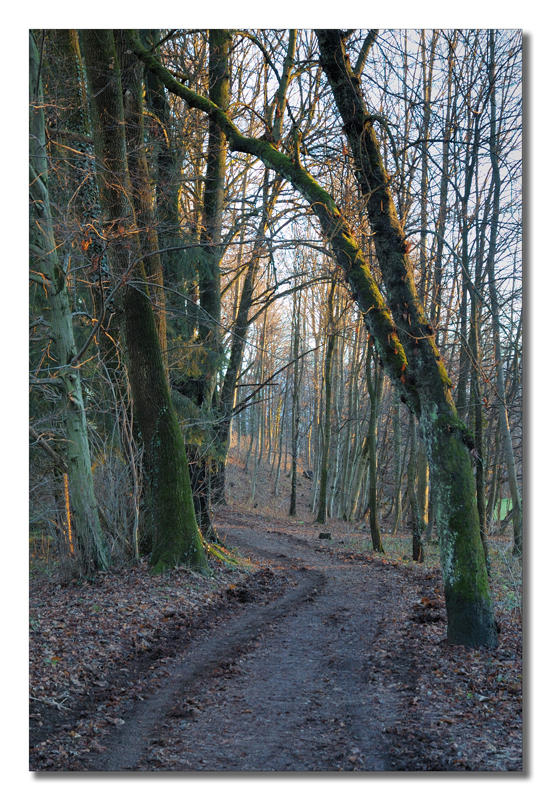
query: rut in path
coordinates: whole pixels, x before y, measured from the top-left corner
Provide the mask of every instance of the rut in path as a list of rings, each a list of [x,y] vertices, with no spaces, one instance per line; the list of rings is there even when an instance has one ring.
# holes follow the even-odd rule
[[[190,644],[156,694],[139,704],[109,745],[107,752],[90,767],[97,770],[335,771],[345,769],[388,770],[385,729],[395,723],[399,699],[370,674],[370,654],[380,625],[384,625],[393,590],[392,578],[375,563],[346,562],[293,536],[235,526],[221,527],[228,543],[265,560],[275,568],[286,570],[294,585],[283,596],[265,606],[250,608],[231,622]]]

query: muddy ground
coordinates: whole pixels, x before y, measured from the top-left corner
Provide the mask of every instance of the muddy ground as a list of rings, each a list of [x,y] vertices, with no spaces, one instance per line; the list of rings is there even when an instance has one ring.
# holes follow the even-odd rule
[[[475,653],[446,645],[444,608],[437,575],[375,560],[368,555],[349,554],[317,539],[315,529],[290,533],[270,518],[227,510],[220,520],[219,531],[227,546],[251,557],[251,572],[222,588],[207,612],[179,618],[173,607],[163,611],[163,629],[149,632],[148,647],[113,663],[100,687],[87,686],[59,708],[36,701],[31,719],[31,769],[93,771],[245,771],[249,772],[522,770],[521,696],[510,669],[520,656],[511,650],[509,636],[498,651]]]

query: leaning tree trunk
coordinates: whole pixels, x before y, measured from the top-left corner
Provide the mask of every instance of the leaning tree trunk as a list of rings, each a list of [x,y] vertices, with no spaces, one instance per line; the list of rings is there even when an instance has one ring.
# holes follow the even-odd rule
[[[476,504],[476,493],[470,457],[472,438],[459,419],[450,391],[450,382],[435,343],[434,332],[417,297],[407,243],[395,209],[374,128],[375,119],[367,112],[358,79],[353,75],[344,46],[344,39],[339,31],[322,30],[317,32],[322,66],[331,86],[355,163],[358,182],[365,200],[379,264],[387,288],[389,305],[395,321],[399,323],[398,333],[407,361],[407,372],[413,385],[421,431],[426,447],[434,488],[435,509],[440,537],[441,560],[448,616],[448,638],[450,642],[475,646],[496,644],[497,636]]]
[[[144,446],[144,464],[149,487],[153,541],[151,561],[154,571],[162,571],[182,562],[200,569],[206,568],[206,557],[195,517],[184,440],[172,403],[152,308],[131,199],[132,191],[128,173],[121,83],[112,30],[86,30],[81,33],[91,104],[91,118],[99,193],[105,238],[108,243],[108,253],[115,280],[120,284],[122,311],[128,367],[136,420]]]
[[[48,170],[40,62],[37,48],[31,33],[30,38],[30,70],[29,74],[31,103],[30,120],[30,166],[31,228],[30,236],[31,258],[36,276],[43,276],[44,288],[49,304],[49,318],[58,364],[58,384],[62,393],[63,416],[65,431],[65,456],[73,529],[75,533],[78,555],[83,571],[87,573],[108,567],[109,557],[99,520],[98,508],[95,496],[87,431],[87,424],[80,375],[80,366],[72,324],[72,316],[65,275],[58,258],[58,249],[55,239],[48,187]]]
[[[433,480],[435,509],[440,537],[441,560],[448,614],[448,638],[450,642],[476,647],[496,645],[497,639],[492,602],[479,532],[474,483],[470,459],[472,439],[458,417],[450,392],[450,381],[435,343],[433,331],[427,320],[416,295],[407,244],[394,207],[373,126],[374,119],[365,110],[358,82],[345,61],[344,47],[339,32],[323,31],[319,33],[319,43],[325,38],[323,67],[330,80],[362,183],[379,263],[387,285],[390,309],[372,275],[369,262],[358,245],[351,227],[332,198],[301,165],[296,153],[292,159],[264,140],[244,136],[221,109],[174,78],[141,44],[137,36],[133,35],[133,48],[150,69],[162,78],[166,87],[194,107],[215,118],[223,128],[233,150],[253,154],[288,180],[308,201],[360,308],[368,330],[374,337],[379,357],[410,407],[419,418]],[[364,183],[362,174],[365,167],[368,178]],[[400,332],[392,315],[400,320]]]

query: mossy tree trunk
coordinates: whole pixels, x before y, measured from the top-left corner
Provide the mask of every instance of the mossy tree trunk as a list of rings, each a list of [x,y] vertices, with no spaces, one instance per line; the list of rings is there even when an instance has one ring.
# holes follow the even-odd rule
[[[144,447],[144,462],[148,481],[153,531],[152,567],[157,572],[182,563],[201,569],[206,567],[206,558],[199,530],[196,523],[183,435],[173,408],[152,307],[132,202],[132,188],[128,172],[121,79],[112,30],[87,30],[80,33],[85,58],[91,108],[91,118],[99,193],[105,239],[108,243],[108,253],[115,280],[119,282],[128,368],[136,419]]]
[[[221,310],[220,297],[220,262],[223,251],[221,237],[227,148],[226,137],[216,120],[209,119],[207,162],[203,203],[203,215],[200,240],[201,256],[199,267],[199,292],[201,311],[199,326],[199,338],[211,354],[207,362],[209,367],[205,375],[199,404],[211,405],[222,354],[220,319]],[[211,29],[209,33],[209,99],[223,110],[227,109],[230,97],[229,53],[231,42],[231,35],[228,31]]]
[[[194,107],[215,118],[224,130],[232,149],[253,154],[288,180],[309,202],[358,303],[368,330],[374,338],[379,358],[411,409],[419,418],[434,487],[434,500],[448,613],[448,637],[450,642],[472,646],[494,646],[497,640],[492,603],[477,519],[476,496],[470,458],[471,438],[458,417],[450,392],[450,381],[435,343],[434,333],[417,298],[404,233],[397,218],[372,121],[365,109],[356,77],[351,74],[339,31],[321,31],[322,65],[329,79],[342,117],[364,193],[379,263],[386,284],[390,309],[385,301],[350,226],[333,199],[299,163],[263,140],[243,136],[224,111],[178,81],[133,37],[133,48],[151,70],[162,78],[166,87]],[[400,331],[394,322],[393,315],[400,320]]]
[[[132,201],[140,234],[145,271],[148,278],[148,288],[155,315],[159,342],[166,370],[168,375],[167,350],[166,312],[163,270],[156,224],[156,211],[153,187],[149,174],[144,131],[144,106],[143,101],[144,87],[143,64],[130,49],[126,30],[116,31],[115,42],[121,70],[121,81],[125,119],[128,171],[133,192]]]
[[[194,381],[195,394],[193,398],[198,406],[208,413],[217,405],[217,378],[221,365],[223,349],[220,323],[221,312],[220,264],[223,252],[221,240],[227,149],[226,137],[216,121],[209,119],[207,159],[200,240],[200,257],[198,261],[198,280],[200,309],[198,331],[198,341],[204,350],[203,373],[199,381]],[[218,459],[216,431],[213,431],[212,439],[190,449],[189,454],[191,477],[198,521],[204,536],[214,542],[217,538],[212,518],[211,499],[211,475],[215,472]],[[225,30],[210,29],[208,33],[209,49],[209,99],[226,111],[230,98],[229,51],[231,44],[231,34]]]
[[[109,555],[100,524],[91,467],[91,462],[77,348],[72,323],[72,314],[65,275],[58,257],[58,247],[55,239],[48,187],[48,167],[42,86],[39,54],[32,34],[30,34],[30,64],[29,79],[31,106],[30,113],[30,169],[31,223],[30,238],[32,274],[42,277],[44,290],[48,300],[49,320],[58,365],[56,384],[61,389],[63,418],[65,430],[65,456],[73,529],[75,533],[77,554],[84,573],[89,574],[98,569],[106,569],[109,563]]]
[[[172,312],[167,319],[167,329],[174,338],[180,337],[186,343],[192,336],[196,314],[196,309],[188,283],[190,276],[190,257],[183,245],[189,244],[182,232],[180,214],[181,166],[186,146],[185,137],[181,136],[163,84],[158,77],[146,69],[144,77],[145,83],[145,102],[149,115],[149,123],[153,127],[148,141],[150,173],[155,189],[155,214],[165,287],[170,290],[169,303]],[[160,30],[141,30],[140,37],[152,49],[163,37]]]
[[[474,442],[459,419],[450,391],[450,382],[435,342],[435,337],[416,292],[406,239],[395,209],[374,128],[374,118],[367,111],[358,80],[351,70],[341,31],[321,30],[317,33],[322,66],[330,84],[354,161],[358,182],[364,198],[374,238],[378,262],[385,282],[390,309],[399,326],[398,333],[407,362],[407,372],[410,376],[409,393],[415,396],[413,407],[419,418],[433,480],[435,507],[448,616],[448,638],[450,642],[476,646],[495,646],[497,638],[493,609],[481,539],[470,453]]]

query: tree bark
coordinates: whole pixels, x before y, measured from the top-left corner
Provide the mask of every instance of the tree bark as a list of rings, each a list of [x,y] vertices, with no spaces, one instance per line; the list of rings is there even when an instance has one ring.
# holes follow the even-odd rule
[[[410,446],[411,446],[407,472],[408,490],[407,488],[409,502],[412,528],[412,559],[420,564],[424,559],[424,554],[422,542],[422,535],[423,527],[420,508],[418,500],[418,493],[416,485],[418,454],[418,443],[415,416],[410,415]]]
[[[108,254],[115,278],[121,285],[121,300],[128,367],[136,420],[144,446],[144,464],[148,480],[153,538],[151,561],[154,571],[159,572],[182,562],[199,569],[206,569],[206,557],[194,513],[188,466],[183,437],[172,403],[148,289],[134,211],[131,203],[132,191],[128,172],[121,79],[112,30],[87,30],[81,32],[91,104],[91,116],[100,204],[103,219],[104,235],[108,243]]]
[[[450,642],[472,646],[496,646],[497,635],[476,506],[476,496],[469,451],[473,444],[470,436],[460,421],[450,393],[450,382],[435,343],[434,332],[428,322],[416,292],[404,234],[396,213],[373,125],[373,119],[366,109],[358,81],[352,73],[341,34],[337,31],[317,31],[322,66],[330,83],[354,160],[358,181],[365,200],[379,264],[387,289],[390,307],[395,319],[400,321],[401,341],[418,400],[417,413],[428,456],[434,488],[435,508],[440,539],[441,562],[448,615],[448,638]]]
[[[296,497],[297,480],[298,440],[300,416],[299,394],[300,386],[300,365],[298,355],[299,355],[300,333],[300,315],[301,297],[299,292],[293,293],[293,324],[294,328],[293,337],[293,348],[292,355],[294,360],[292,396],[291,400],[292,410],[291,433],[291,491],[289,512],[289,516],[296,516],[297,510]]]
[[[48,296],[50,321],[58,364],[58,380],[62,392],[63,416],[66,435],[65,451],[70,507],[76,539],[78,556],[82,570],[88,574],[98,569],[107,569],[109,562],[109,555],[100,524],[95,495],[87,430],[87,422],[80,375],[80,364],[75,360],[78,354],[72,324],[72,316],[65,274],[59,261],[57,245],[55,239],[48,187],[48,170],[40,61],[34,38],[29,34],[30,62],[29,79],[31,103],[30,118],[30,138],[31,252],[36,256],[30,261],[35,272],[44,276],[44,289]]]
[[[326,346],[324,383],[325,393],[325,404],[323,434],[323,447],[321,456],[319,502],[318,512],[316,520],[321,524],[325,524],[327,515],[327,500],[328,466],[329,452],[331,444],[332,378],[333,356],[336,339],[336,333],[334,329],[333,308],[333,301],[335,289],[335,280],[333,279],[329,292],[327,308],[328,318],[328,336]],[[319,539],[331,539],[330,531],[322,530],[319,535]]]
[[[288,180],[309,202],[359,305],[369,331],[374,337],[379,357],[392,380],[402,387],[402,395],[419,418],[435,488],[435,502],[440,539],[441,559],[448,614],[448,638],[450,642],[472,646],[495,646],[497,639],[492,603],[479,533],[474,485],[469,452],[472,440],[457,414],[450,392],[450,382],[434,340],[434,335],[417,298],[407,251],[407,244],[394,207],[371,119],[365,110],[357,81],[344,61],[344,49],[339,32],[322,31],[320,43],[325,38],[323,66],[331,84],[366,197],[368,214],[376,244],[377,257],[386,283],[390,308],[401,323],[399,332],[372,274],[368,261],[358,246],[351,228],[332,198],[297,161],[279,151],[266,141],[243,136],[225,113],[207,99],[178,81],[143,48],[135,36],[132,47],[150,68],[162,77],[167,87],[194,107],[215,118],[224,130],[232,149],[253,154]]]
[[[163,270],[156,224],[156,213],[154,195],[146,155],[143,108],[143,65],[130,49],[126,31],[118,31],[116,38],[117,53],[121,67],[121,81],[125,118],[125,132],[127,147],[128,170],[133,193],[132,200],[139,229],[145,269],[148,279],[148,287],[156,321],[158,336],[166,372],[168,377],[166,314],[166,306]]]
[[[395,512],[392,535],[396,535],[401,524],[402,520],[402,482],[403,460],[401,455],[402,443],[402,436],[400,416],[400,403],[398,391],[395,389],[393,404],[393,428],[394,450],[393,458],[394,476],[394,514]]]
[[[369,457],[369,523],[373,550],[380,553],[384,553],[378,517],[377,488],[377,456],[378,420],[383,388],[383,374],[373,357],[371,338],[368,347],[367,370],[367,379],[370,401],[369,424],[367,436]]]

